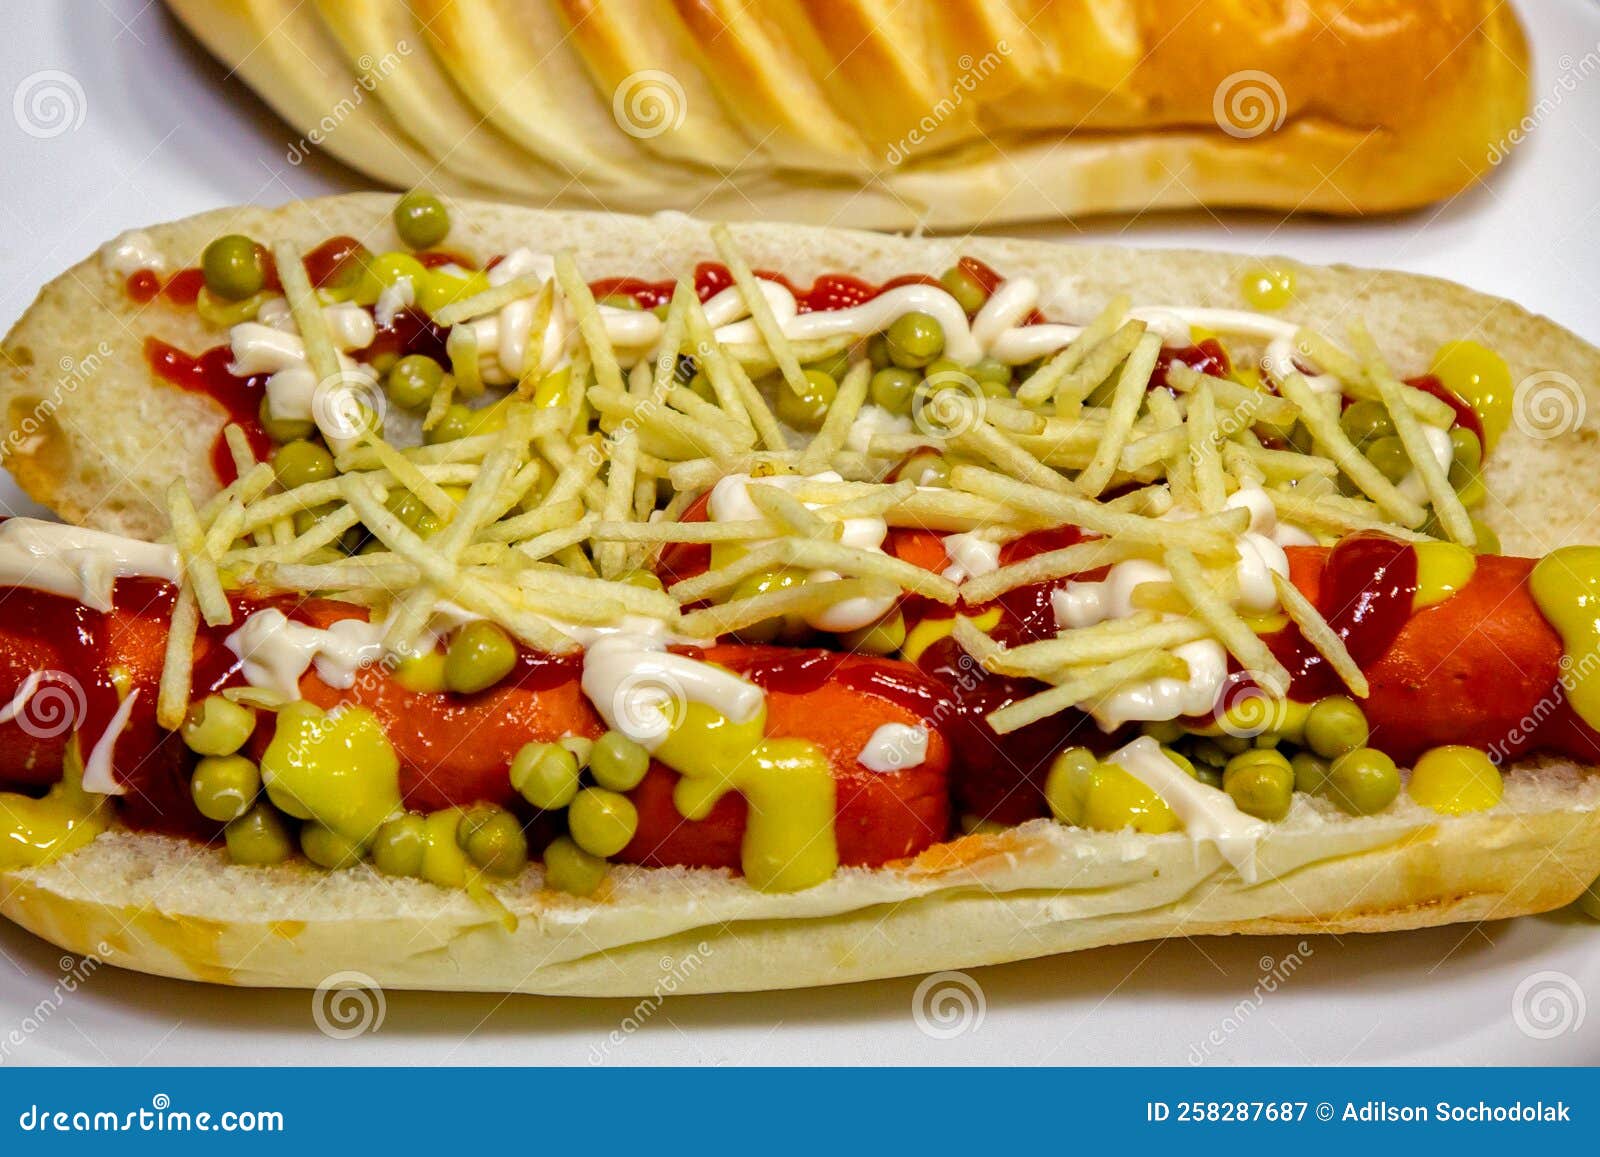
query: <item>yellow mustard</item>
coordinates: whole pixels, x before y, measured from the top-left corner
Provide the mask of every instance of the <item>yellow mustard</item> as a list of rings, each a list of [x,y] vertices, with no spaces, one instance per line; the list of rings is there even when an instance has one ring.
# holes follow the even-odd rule
[[[326,713],[311,703],[299,701],[287,705],[278,713],[275,734],[260,762],[262,781],[273,804],[294,818],[316,821],[352,841],[366,845],[381,824],[401,810],[397,756],[376,716],[367,708],[342,706]]]
[[[41,865],[84,846],[106,829],[109,819],[106,797],[85,792],[82,788],[82,764],[75,736],[69,743],[63,769],[63,778],[40,799],[11,792],[0,792],[0,871]]]
[[[1595,664],[1577,662],[1578,658],[1595,654],[1600,648],[1600,547],[1575,546],[1557,549],[1536,564],[1529,577],[1529,590],[1541,613],[1562,638],[1565,659],[1573,661],[1565,677],[1569,702],[1582,720],[1591,727],[1600,728],[1600,683],[1591,669]]]
[[[653,754],[681,774],[673,796],[678,812],[690,820],[704,820],[723,795],[736,790],[748,802],[748,816],[741,851],[741,865],[748,884],[760,891],[798,891],[828,880],[839,866],[835,824],[835,786],[828,758],[813,742],[797,739],[765,738],[765,706],[747,723],[735,723],[705,704],[690,702],[683,708],[680,719]]]
[[[940,640],[953,634],[955,618],[951,617],[927,618],[915,624],[908,633],[900,651],[901,657],[910,662],[916,662],[927,649]],[[986,633],[998,626],[1001,618],[1001,608],[995,607],[976,616],[971,616],[971,620],[978,629]]]
[[[1293,269],[1285,266],[1263,263],[1247,269],[1241,276],[1240,287],[1242,296],[1253,309],[1264,311],[1274,311],[1285,307],[1293,298],[1295,286],[1295,275]]]
[[[1485,810],[1496,805],[1503,795],[1503,781],[1499,771],[1483,751],[1463,745],[1447,745],[1427,751],[1417,761],[1407,785],[1408,794],[1418,803],[1444,814],[1455,815]]]
[[[1465,340],[1443,344],[1436,353],[1430,371],[1448,389],[1472,408],[1482,424],[1486,443],[1484,453],[1491,452],[1511,423],[1513,392],[1510,369],[1498,354],[1475,341]]]
[[[1476,567],[1476,557],[1470,550],[1456,543],[1444,542],[1425,542],[1415,544],[1417,571],[1417,585],[1412,602],[1414,612],[1443,602],[1466,586],[1472,580]]]

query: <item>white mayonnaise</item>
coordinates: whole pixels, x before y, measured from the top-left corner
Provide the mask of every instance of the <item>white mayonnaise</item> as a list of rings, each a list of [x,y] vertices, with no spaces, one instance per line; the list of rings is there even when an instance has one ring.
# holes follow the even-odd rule
[[[871,403],[865,403],[859,410],[846,436],[845,445],[848,450],[864,454],[868,452],[872,438],[879,434],[906,434],[912,432],[913,424],[910,415],[897,415],[887,409]]]
[[[958,533],[945,536],[942,541],[945,552],[952,562],[942,573],[942,577],[958,585],[969,579],[989,574],[1000,568],[1001,545],[976,531]]]
[[[167,270],[167,262],[157,247],[152,236],[144,230],[128,230],[102,246],[99,253],[103,267],[113,274],[125,278],[141,270],[149,270],[160,275]]]
[[[755,718],[764,705],[764,693],[758,686],[712,664],[668,652],[666,640],[658,633],[615,632],[589,642],[584,655],[581,688],[609,728],[622,733],[652,752],[667,738],[683,705],[689,702],[704,704],[735,723],[746,723]]]
[[[750,484],[771,485],[789,491],[806,482],[840,482],[843,478],[836,472],[829,471],[806,477],[792,475],[754,478],[747,474],[728,474],[714,486],[708,504],[708,518],[714,522],[759,520],[766,517],[750,498],[748,488]],[[846,632],[867,627],[889,612],[897,600],[893,594],[880,597],[860,597],[842,600],[805,618],[814,629],[833,632]],[[840,540],[844,545],[881,553],[888,531],[887,521],[881,517],[845,519]],[[840,575],[834,571],[818,570],[808,574],[808,581],[823,582],[838,579]],[[822,504],[806,503],[809,509],[819,509]]]
[[[71,598],[99,612],[111,611],[113,587],[117,578],[141,576],[177,582],[182,570],[177,550],[170,545],[148,543],[90,529],[20,517],[0,523],[0,586],[28,587]]]
[[[340,419],[347,409],[343,404],[318,405],[317,393],[322,384],[306,357],[303,341],[290,322],[285,326],[283,312],[274,310],[266,319],[240,323],[229,332],[233,359],[228,372],[241,376],[269,374],[266,386],[267,408],[274,419],[289,421],[315,421],[335,451],[350,442],[349,431],[340,427]],[[376,325],[373,315],[357,304],[344,302],[322,308],[340,364],[340,384],[360,392],[377,389],[375,372],[369,367],[348,356],[349,351],[367,348],[376,338]]]
[[[1197,841],[1211,842],[1247,883],[1254,883],[1258,875],[1256,856],[1259,841],[1269,825],[1241,812],[1226,793],[1198,782],[1165,755],[1152,737],[1143,736],[1106,756],[1103,761],[1120,767],[1138,779],[1163,799],[1181,821],[1187,834]]]
[[[345,689],[353,686],[357,671],[381,659],[384,624],[356,619],[341,620],[324,629],[290,620],[275,607],[255,612],[224,641],[229,650],[241,659],[243,676],[250,686],[268,690],[288,700],[300,699],[299,683],[306,670],[314,665],[318,676],[331,687]]]
[[[126,787],[115,779],[113,772],[113,755],[116,742],[126,728],[140,691],[136,687],[121,702],[101,737],[97,740],[84,760],[82,786],[86,791],[107,795],[126,795]]]
[[[1448,473],[1454,459],[1454,448],[1448,430],[1424,424],[1423,429],[1429,448],[1442,470]],[[1430,501],[1426,486],[1418,472],[1413,467],[1396,487],[1404,496],[1419,504],[1426,504]]]
[[[1095,701],[1091,714],[1108,731],[1127,721],[1159,721],[1211,712],[1227,680],[1227,653],[1220,643],[1207,639],[1177,646],[1172,652],[1188,664],[1188,678],[1160,677],[1130,682]],[[1280,605],[1272,575],[1288,576],[1290,567],[1283,546],[1314,544],[1312,536],[1293,524],[1279,523],[1269,495],[1259,487],[1246,487],[1227,498],[1226,507],[1250,510],[1250,527],[1238,539],[1235,571],[1238,589],[1237,610],[1258,614],[1273,611]],[[1100,582],[1071,581],[1052,593],[1052,605],[1060,628],[1078,628],[1133,615],[1132,590],[1143,583],[1171,581],[1168,569],[1150,560],[1134,559],[1114,564]],[[1175,510],[1162,517],[1182,519],[1191,515]]]
[[[926,760],[928,733],[926,729],[899,723],[889,723],[877,727],[858,755],[858,761],[869,770],[882,773],[899,771],[919,766]]]

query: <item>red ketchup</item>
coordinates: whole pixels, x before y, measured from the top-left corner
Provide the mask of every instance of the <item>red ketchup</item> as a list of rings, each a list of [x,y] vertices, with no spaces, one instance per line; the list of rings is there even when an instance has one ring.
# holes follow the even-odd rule
[[[146,338],[144,353],[151,370],[161,379],[189,392],[206,395],[223,408],[229,421],[241,427],[258,459],[264,460],[270,457],[274,445],[259,422],[259,408],[267,375],[240,377],[228,372],[233,357],[230,346],[217,346],[197,356],[188,354],[155,338]],[[238,476],[225,438],[219,428],[211,450],[211,463],[217,478],[225,486]]]
[[[1342,640],[1355,663],[1364,670],[1383,657],[1412,615],[1412,601],[1418,585],[1417,554],[1411,545],[1374,532],[1363,532],[1342,538],[1328,553],[1317,598],[1319,611]],[[1291,674],[1290,696],[1299,701],[1311,701],[1329,695],[1344,693],[1342,681],[1321,655],[1292,625],[1268,639],[1269,646]]]

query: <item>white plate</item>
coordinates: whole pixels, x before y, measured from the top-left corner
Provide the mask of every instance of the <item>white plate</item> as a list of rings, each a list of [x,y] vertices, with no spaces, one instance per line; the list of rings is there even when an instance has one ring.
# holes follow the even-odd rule
[[[67,985],[56,950],[7,924],[0,928],[0,1063],[98,1062],[183,1064],[244,1063],[1185,1063],[1203,1055],[1217,1063],[1564,1063],[1600,1059],[1600,1009],[1583,1018],[1588,995],[1600,1000],[1600,930],[1564,915],[1381,936],[1312,939],[1299,959],[1295,939],[1173,940],[972,971],[978,997],[953,991],[938,1006],[956,1018],[949,1026],[912,1015],[916,979],[798,993],[602,1002],[389,993],[380,1030],[337,1042],[314,1028],[310,993],[230,991],[104,970]],[[11,0],[0,57],[0,99],[51,85],[66,96],[65,121],[41,113],[33,136],[0,114],[0,324],[10,324],[41,283],[124,228],[240,201],[274,202],[360,186],[359,180],[327,162],[288,163],[288,130],[179,32],[156,3],[106,0],[97,5]],[[1486,187],[1416,216],[1356,223],[1205,214],[1029,231],[1044,237],[1114,237],[1144,245],[1196,245],[1438,273],[1514,299],[1600,341],[1600,9],[1586,0],[1547,0],[1524,6],[1535,38],[1535,96],[1546,100],[1533,131]],[[17,496],[6,479],[0,502]]]

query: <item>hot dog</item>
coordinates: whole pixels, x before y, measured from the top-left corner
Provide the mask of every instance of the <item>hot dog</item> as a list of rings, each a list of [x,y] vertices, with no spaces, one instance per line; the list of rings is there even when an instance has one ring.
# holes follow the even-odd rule
[[[0,413],[35,423],[8,461],[36,496],[93,527],[9,520],[0,537],[0,910],[68,945],[120,918],[129,965],[247,983],[302,983],[344,966],[396,983],[598,993],[642,990],[660,944],[701,932],[718,941],[704,989],[806,984],[998,959],[1168,932],[1396,927],[1552,908],[1600,872],[1600,790],[1585,771],[1600,743],[1600,684],[1588,671],[1600,555],[1572,546],[1539,558],[1504,557],[1482,515],[1500,458],[1561,452],[1511,423],[1511,381],[1529,357],[1523,324],[1575,381],[1596,377],[1593,350],[1498,303],[1403,309],[1425,284],[1298,269],[1285,302],[1244,295],[1230,266],[989,244],[964,256],[832,233],[684,231],[430,202],[445,235],[413,250],[378,197],[198,220],[120,241],[50,290],[9,339]],[[162,478],[102,440],[125,484],[88,500],[90,448],[73,441],[121,414],[113,389],[186,419]],[[33,415],[62,314],[119,335],[100,377]],[[139,930],[149,921],[220,930],[204,949]],[[69,692],[66,727],[38,724],[49,675]],[[1551,536],[1581,539],[1582,512],[1546,503]],[[1355,286],[1378,332],[1339,332]],[[270,934],[268,910],[306,927],[294,938]],[[436,954],[406,949],[425,919]]]

